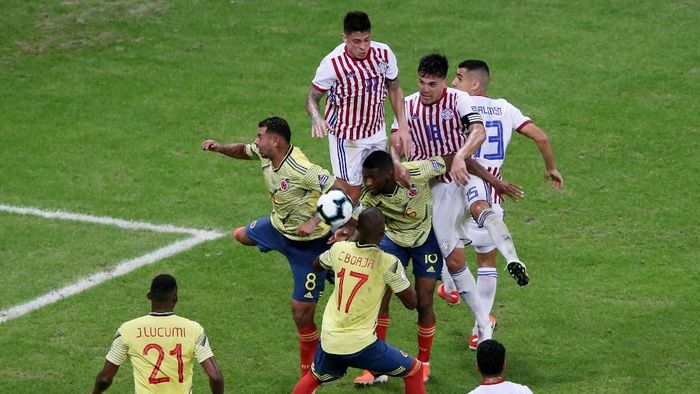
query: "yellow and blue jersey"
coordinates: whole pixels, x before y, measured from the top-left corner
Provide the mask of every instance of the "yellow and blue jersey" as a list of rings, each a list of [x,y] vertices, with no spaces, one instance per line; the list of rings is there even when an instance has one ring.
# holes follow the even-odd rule
[[[321,222],[313,233],[304,237],[295,234],[296,229],[316,213],[316,203],[320,195],[328,191],[334,182],[328,171],[317,165],[310,162],[299,148],[291,146],[278,168],[274,168],[270,160],[261,156],[256,144],[246,144],[245,149],[247,155],[251,158],[260,160],[266,186],[273,204],[273,209],[271,215],[272,225],[286,237],[293,240],[308,240],[320,238],[329,232],[329,226]]]

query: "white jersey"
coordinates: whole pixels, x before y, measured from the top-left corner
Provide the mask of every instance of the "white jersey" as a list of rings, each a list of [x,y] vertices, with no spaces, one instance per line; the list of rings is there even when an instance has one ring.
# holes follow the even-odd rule
[[[425,160],[435,156],[442,156],[456,153],[464,144],[466,140],[465,127],[462,123],[461,118],[474,112],[472,97],[466,93],[452,88],[446,88],[438,101],[430,105],[423,105],[420,100],[419,91],[405,98],[405,115],[412,141],[412,148],[408,157],[408,161]],[[391,130],[398,130],[398,122],[395,118]],[[446,182],[452,181],[447,173],[443,178]]]
[[[533,392],[526,386],[515,383],[508,381],[501,381],[503,382],[492,384],[483,384],[479,386],[473,390],[468,393],[470,394],[532,394]]]
[[[371,41],[369,53],[366,58],[362,60],[355,59],[347,51],[345,42],[339,45],[321,61],[312,83],[317,90],[324,92],[328,91],[325,112],[325,119],[330,128],[329,133],[339,138],[352,140],[366,138],[380,132],[385,133],[386,126],[384,112],[384,102],[387,95],[386,79],[393,80],[398,77],[398,69],[396,57],[387,44]]]
[[[531,119],[523,115],[520,110],[508,102],[504,99],[494,99],[482,96],[471,96],[473,104],[471,108],[474,112],[478,112],[482,116],[486,132],[486,137],[484,142],[479,149],[475,152],[474,157],[477,161],[497,178],[502,179],[501,172],[501,167],[504,161],[507,147],[511,139],[513,130],[519,131],[526,125],[531,123]],[[491,192],[492,199],[491,204],[499,204],[503,201],[493,189]]]

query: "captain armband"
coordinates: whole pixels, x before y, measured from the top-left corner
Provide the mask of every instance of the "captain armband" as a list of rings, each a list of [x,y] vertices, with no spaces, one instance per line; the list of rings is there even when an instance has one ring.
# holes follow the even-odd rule
[[[479,124],[483,125],[483,120],[480,114],[476,112],[472,112],[460,118],[461,121],[463,125],[468,128],[470,126],[474,124]]]
[[[357,202],[359,203],[353,208],[352,215],[354,217],[358,216],[364,209],[364,208],[361,202]]]

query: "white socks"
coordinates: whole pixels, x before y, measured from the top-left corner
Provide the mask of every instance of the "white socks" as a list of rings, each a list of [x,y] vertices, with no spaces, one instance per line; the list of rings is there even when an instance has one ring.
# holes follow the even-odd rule
[[[472,275],[466,267],[455,273],[450,273],[450,274],[455,286],[464,302],[472,311],[476,317],[477,323],[480,327],[486,327],[490,325],[488,316],[488,312],[484,310],[482,302],[477,291],[476,284]]]
[[[507,227],[503,221],[496,212],[489,208],[484,210],[479,216],[477,222],[480,227],[485,227],[498,250],[502,254],[506,260],[506,262],[519,261],[511,236]]]

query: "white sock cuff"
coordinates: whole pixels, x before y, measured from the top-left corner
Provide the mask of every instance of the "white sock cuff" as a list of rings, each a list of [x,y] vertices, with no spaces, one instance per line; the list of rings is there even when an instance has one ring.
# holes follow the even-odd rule
[[[477,273],[479,277],[483,277],[498,278],[498,273],[496,268],[490,267],[482,267],[484,268],[479,268],[477,269]]]

